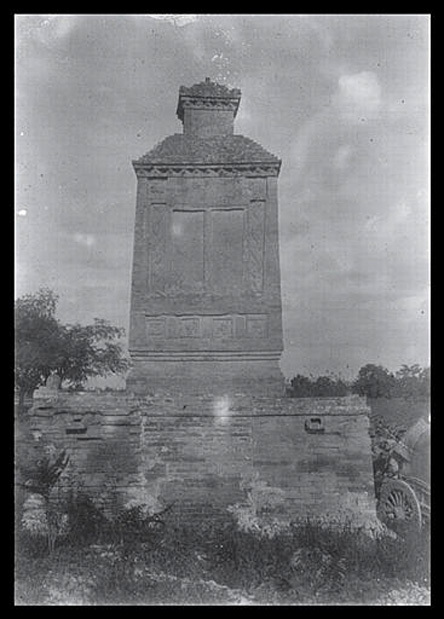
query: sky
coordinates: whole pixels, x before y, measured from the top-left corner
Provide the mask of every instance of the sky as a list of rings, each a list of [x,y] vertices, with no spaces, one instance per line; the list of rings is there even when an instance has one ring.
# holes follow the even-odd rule
[[[234,132],[251,138],[282,159],[279,187],[280,250],[284,337],[281,367],[286,376],[333,373],[351,379],[365,363],[376,363],[395,371],[403,364],[429,365],[430,229],[430,17],[426,15],[191,15],[31,15],[15,15],[15,104],[16,120],[15,265],[17,298],[46,285],[60,295],[58,314],[61,321],[87,323],[100,316],[128,330],[136,187],[136,179],[131,163],[169,135],[183,132],[175,113],[179,87],[201,82],[206,77],[243,92]]]

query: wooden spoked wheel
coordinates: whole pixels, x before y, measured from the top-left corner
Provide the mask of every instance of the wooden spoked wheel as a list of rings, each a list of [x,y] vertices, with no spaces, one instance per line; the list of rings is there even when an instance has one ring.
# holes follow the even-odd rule
[[[378,518],[390,528],[396,531],[401,529],[406,530],[414,530],[418,531],[421,527],[422,521],[420,504],[413,489],[404,480],[393,480],[384,481],[381,490],[378,505]]]

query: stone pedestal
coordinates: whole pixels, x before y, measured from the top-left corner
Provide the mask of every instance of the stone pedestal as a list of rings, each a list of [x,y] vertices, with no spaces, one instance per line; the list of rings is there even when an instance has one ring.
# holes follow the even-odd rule
[[[127,380],[127,390],[137,395],[152,394],[169,394],[174,395],[187,394],[191,395],[206,394],[220,395],[249,393],[259,395],[280,397],[284,395],[285,386],[279,364],[277,360],[239,360],[235,359],[220,361],[190,359],[189,355],[182,360],[173,361],[168,358],[162,361],[146,360],[142,358],[133,358],[134,368]]]
[[[203,518],[226,520],[234,517],[241,526],[247,522],[255,526],[279,526],[303,520],[376,526],[374,487],[366,400],[357,396],[342,398],[304,398],[300,399],[250,396],[173,396],[135,397],[122,393],[60,393],[56,401],[36,403],[30,413],[31,431],[26,452],[44,453],[44,445],[66,450],[71,459],[57,487],[61,497],[79,487],[114,518],[117,509],[138,505],[157,512],[171,505],[168,518],[176,518],[181,526],[201,524]]]

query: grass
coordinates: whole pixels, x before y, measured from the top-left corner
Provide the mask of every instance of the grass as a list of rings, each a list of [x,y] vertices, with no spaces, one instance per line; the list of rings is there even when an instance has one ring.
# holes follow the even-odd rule
[[[71,604],[103,605],[214,604],[337,604],[426,603],[429,572],[429,532],[425,528],[421,533],[400,539],[388,537],[372,540],[362,532],[345,525],[338,530],[329,530],[309,522],[294,524],[289,532],[271,538],[261,537],[239,530],[233,519],[221,526],[208,521],[185,527],[166,523],[164,527],[146,528],[140,515],[134,512],[124,520],[118,535],[112,535],[98,544],[89,538],[67,535],[60,543],[52,555],[48,555],[44,544],[23,535],[17,538],[16,583],[16,602],[20,605],[37,604],[46,605]]]

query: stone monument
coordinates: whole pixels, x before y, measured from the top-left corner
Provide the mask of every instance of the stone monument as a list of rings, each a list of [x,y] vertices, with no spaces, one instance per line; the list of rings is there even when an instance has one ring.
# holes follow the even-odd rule
[[[138,179],[130,320],[130,350],[133,366],[127,380],[127,390],[101,393],[55,391],[48,386],[36,399],[30,415],[29,453],[41,454],[44,443],[67,451],[71,461],[60,481],[60,491],[70,493],[80,480],[84,491],[113,514],[117,507],[143,505],[153,512],[174,505],[170,515],[183,523],[197,524],[204,518],[236,518],[241,525],[247,521],[257,526],[284,526],[301,518],[353,522],[360,526],[376,520],[368,415],[366,401],[356,396],[340,398],[286,398],[279,363],[282,347],[277,188],[280,160],[250,139],[232,132],[241,92],[207,81],[188,88],[180,87],[177,111],[185,132],[171,136],[133,164]]]
[[[204,82],[188,87],[180,86],[176,116],[183,122],[183,133],[169,136],[133,164],[137,178],[137,193],[131,299],[129,348],[133,366],[127,380],[127,389],[136,394],[159,393],[250,393],[282,396],[285,384],[278,362],[283,349],[279,254],[277,182],[281,161],[251,139],[234,133],[234,121],[241,98],[240,90],[227,88],[206,78]]]

